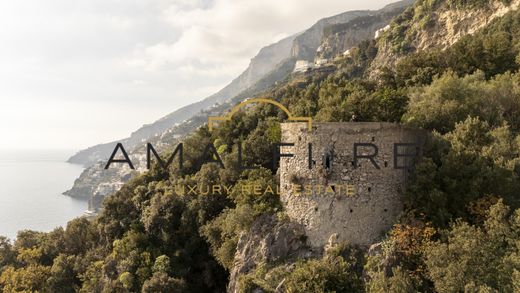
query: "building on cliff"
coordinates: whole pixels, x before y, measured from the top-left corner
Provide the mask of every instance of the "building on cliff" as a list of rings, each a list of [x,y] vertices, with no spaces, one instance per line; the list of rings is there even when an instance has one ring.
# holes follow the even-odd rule
[[[280,178],[280,196],[290,220],[303,225],[308,243],[312,247],[324,247],[331,237],[354,244],[367,245],[372,243],[380,237],[393,225],[403,209],[403,193],[408,175],[427,138],[425,131],[394,123],[364,122],[340,122],[336,123],[315,123],[309,132],[305,123],[282,123],[282,141],[295,145],[281,147]]]
[[[306,60],[297,60],[295,64],[295,66],[293,70],[294,73],[302,72],[306,72],[314,67],[314,64]]]

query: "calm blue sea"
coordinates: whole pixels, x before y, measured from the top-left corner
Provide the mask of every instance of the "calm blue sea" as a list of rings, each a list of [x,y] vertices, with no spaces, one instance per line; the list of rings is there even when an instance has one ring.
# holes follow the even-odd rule
[[[17,230],[28,229],[40,231],[50,231],[56,227],[65,225],[70,220],[81,215],[87,208],[87,202],[71,198],[60,194],[73,186],[74,181],[83,170],[82,166],[69,164],[65,162],[73,153],[73,151],[63,151],[50,150],[46,151],[0,151],[0,235],[6,236],[13,240],[16,236]]]

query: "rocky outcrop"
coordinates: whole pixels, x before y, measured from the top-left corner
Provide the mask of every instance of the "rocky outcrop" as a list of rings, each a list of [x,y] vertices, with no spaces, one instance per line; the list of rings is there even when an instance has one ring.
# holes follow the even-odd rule
[[[341,55],[361,42],[361,41],[373,39],[378,31],[388,25],[393,18],[404,11],[414,1],[403,1],[388,6],[374,14],[365,15],[344,23],[334,24],[325,27],[322,40],[317,53],[319,58],[330,59],[336,56]]]
[[[473,34],[494,20],[513,10],[517,10],[520,5],[520,0],[512,0],[506,5],[504,1],[493,0],[484,5],[470,7],[471,1],[465,6],[456,7],[448,1],[431,2],[427,1],[418,1],[414,6],[409,8],[391,23],[389,30],[382,34],[378,41],[378,53],[373,62],[368,74],[373,77],[377,76],[383,67],[392,68],[401,57],[414,52],[431,48],[445,49],[458,41],[464,36]]]
[[[506,5],[503,1],[495,1],[490,1],[488,6],[480,8],[452,9],[437,10],[430,15],[422,30],[417,29],[416,37],[412,43],[412,47],[416,50],[422,50],[434,47],[444,49],[452,45],[464,36],[473,34],[482,28],[486,26],[495,19],[502,16],[511,11],[519,8],[520,1],[515,0]]]
[[[283,261],[287,261],[315,256],[319,253],[310,250],[307,246],[305,233],[300,225],[286,221],[279,221],[275,215],[262,215],[256,219],[249,231],[241,235],[237,247],[237,251],[235,255],[234,266],[230,274],[230,280],[228,286],[228,292],[232,293],[239,292],[238,283],[240,276],[244,275],[254,270],[259,264],[266,263],[274,263]]]
[[[350,21],[359,17],[365,16],[376,12],[366,11],[356,11],[348,12],[320,20],[310,28],[303,33],[298,35],[295,39],[291,51],[291,56],[303,60],[313,61],[316,55],[316,51],[322,41],[324,34],[324,29],[331,25],[349,22]]]
[[[403,0],[388,5],[379,10],[373,11],[367,10],[347,12],[326,18],[320,20],[310,28],[303,33],[295,37],[291,51],[291,56],[301,60],[314,61],[318,49],[323,42],[324,38],[331,27],[341,28],[354,38],[348,43],[354,45],[367,37],[365,31],[375,32],[379,28],[389,23],[392,17],[396,15],[412,4],[414,0]],[[372,37],[374,33],[370,33],[368,38]],[[376,29],[371,29],[373,25]],[[361,36],[356,36],[358,34]]]

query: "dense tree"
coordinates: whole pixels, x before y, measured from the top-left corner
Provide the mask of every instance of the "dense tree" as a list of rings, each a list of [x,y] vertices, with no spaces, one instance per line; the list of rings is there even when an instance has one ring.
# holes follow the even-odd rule
[[[520,270],[520,251],[518,245],[520,238],[520,209],[511,214],[510,209],[500,201],[489,209],[489,213],[483,227],[472,226],[467,223],[459,221],[453,224],[451,228],[443,233],[441,240],[431,243],[425,250],[425,262],[427,266],[429,275],[437,292],[459,292],[463,291],[478,292],[518,292],[518,277]]]
[[[285,104],[295,116],[310,116],[319,121],[379,121],[400,122],[433,131],[422,157],[411,174],[406,195],[406,212],[382,242],[380,251],[362,255],[364,251],[341,245],[318,258],[297,261],[294,265],[278,264],[262,265],[241,279],[241,291],[251,292],[259,288],[272,293],[280,283],[289,292],[462,292],[513,292],[520,290],[520,259],[518,255],[520,168],[520,53],[520,12],[509,13],[443,51],[435,48],[403,56],[410,50],[411,26],[415,20],[425,26],[429,24],[427,16],[443,3],[462,9],[476,9],[486,1],[437,1],[423,0],[397,17],[391,30],[377,41],[366,41],[351,50],[351,56],[334,60],[337,68],[334,72],[315,72],[279,83],[262,94]],[[205,126],[196,130],[184,140],[184,160],[182,170],[176,159],[166,170],[154,163],[151,170],[132,179],[119,191],[105,199],[102,212],[96,220],[77,219],[49,233],[21,231],[13,243],[0,236],[0,291],[10,292],[223,292],[234,260],[239,236],[250,228],[256,218],[264,214],[285,214],[275,192],[278,183],[277,166],[272,164],[272,145],[281,140],[280,122],[287,118],[285,113],[272,105],[256,105],[243,109],[211,131]],[[370,67],[382,42],[386,42],[403,57],[395,68],[383,68],[378,80],[368,78]],[[238,162],[239,147],[242,151],[243,165],[255,168],[243,171]],[[217,152],[204,157],[204,152],[211,143]],[[182,191],[178,186],[193,186],[194,192]],[[219,155],[225,168],[211,161]],[[176,146],[172,146],[164,155],[172,154]],[[254,185],[262,192],[246,187]]]

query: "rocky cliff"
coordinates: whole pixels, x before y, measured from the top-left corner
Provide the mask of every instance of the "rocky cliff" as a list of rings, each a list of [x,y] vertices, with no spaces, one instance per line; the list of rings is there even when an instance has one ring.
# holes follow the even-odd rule
[[[329,59],[343,54],[348,50],[360,43],[361,41],[375,38],[379,31],[385,28],[393,18],[400,14],[414,2],[410,0],[392,4],[379,11],[379,13],[361,16],[347,22],[333,24],[325,27],[323,31],[323,37],[318,52],[319,57]]]
[[[235,257],[234,267],[230,273],[230,280],[228,286],[228,292],[240,292],[239,281],[240,276],[247,274],[256,269],[259,264],[266,263],[294,262],[298,259],[302,259],[314,257],[320,255],[320,251],[313,251],[306,243],[306,237],[302,226],[285,219],[279,219],[275,216],[269,215],[262,215],[254,223],[248,233],[242,234],[237,245],[237,253]]]
[[[454,44],[464,36],[473,34],[495,19],[504,15],[520,6],[520,0],[504,1],[497,0],[474,3],[470,1],[465,4],[459,4],[455,1],[430,1],[420,0],[414,6],[409,8],[392,22],[388,30],[382,34],[377,43],[378,51],[377,55],[372,63],[370,71],[373,77],[377,75],[383,67],[392,68],[400,58],[414,52],[433,48],[444,49]]]

